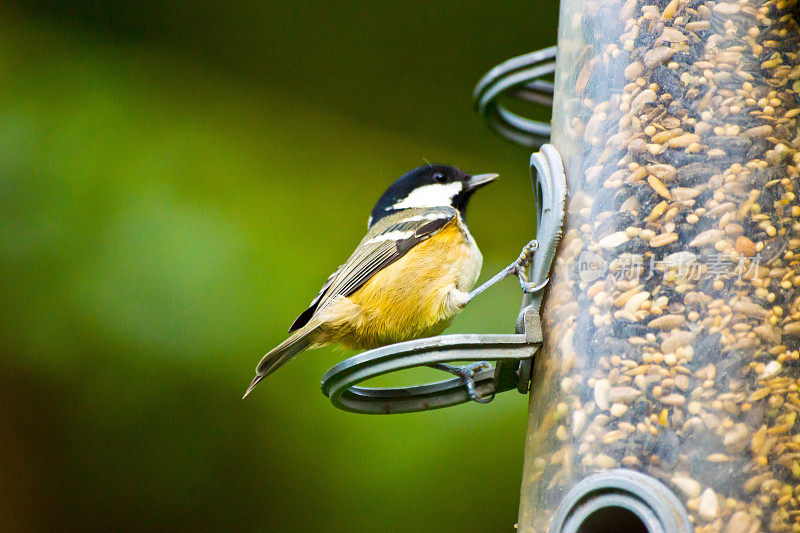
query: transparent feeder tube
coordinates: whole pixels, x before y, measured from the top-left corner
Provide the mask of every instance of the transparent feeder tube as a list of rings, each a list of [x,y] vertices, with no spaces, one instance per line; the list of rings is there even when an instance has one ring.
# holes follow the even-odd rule
[[[800,531],[800,228],[798,116],[800,112],[800,36],[797,1],[609,1],[561,0],[552,141],[564,158],[569,192],[566,225],[544,306],[546,341],[534,371],[519,522],[520,531],[546,531],[563,495],[591,473],[617,468],[639,470],[661,481],[678,496],[697,532]]]

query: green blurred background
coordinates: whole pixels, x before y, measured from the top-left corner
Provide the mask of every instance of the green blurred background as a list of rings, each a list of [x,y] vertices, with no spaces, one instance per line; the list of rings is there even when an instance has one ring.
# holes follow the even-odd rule
[[[261,354],[284,338],[285,329],[362,237],[370,207],[390,181],[426,160],[452,163],[473,172],[500,172],[504,179],[477,195],[470,207],[469,224],[484,254],[483,280],[513,259],[533,232],[532,198],[527,173],[528,152],[492,134],[470,107],[470,90],[481,74],[501,60],[554,43],[555,15],[552,3],[379,2],[127,1],[0,2],[0,313],[0,417],[0,530],[108,529],[311,531],[512,531],[516,518],[525,431],[526,398],[505,393],[488,406],[468,405],[427,413],[382,418],[337,411],[319,391],[320,377],[329,366],[351,354],[325,349],[304,354],[264,383],[245,401],[239,400]],[[521,299],[517,285],[509,280],[474,302],[455,323],[451,332],[510,332]]]

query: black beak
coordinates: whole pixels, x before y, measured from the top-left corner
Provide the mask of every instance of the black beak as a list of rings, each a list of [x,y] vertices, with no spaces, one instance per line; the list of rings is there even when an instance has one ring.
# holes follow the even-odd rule
[[[473,191],[488,184],[497,179],[499,175],[495,173],[488,173],[486,174],[480,174],[471,176],[465,183],[465,190],[469,191]]]

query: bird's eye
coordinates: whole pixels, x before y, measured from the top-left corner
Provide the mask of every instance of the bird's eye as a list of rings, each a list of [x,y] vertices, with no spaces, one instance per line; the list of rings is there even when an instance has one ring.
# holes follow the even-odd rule
[[[433,175],[433,180],[437,183],[444,183],[448,180],[445,174],[441,172],[438,172]]]

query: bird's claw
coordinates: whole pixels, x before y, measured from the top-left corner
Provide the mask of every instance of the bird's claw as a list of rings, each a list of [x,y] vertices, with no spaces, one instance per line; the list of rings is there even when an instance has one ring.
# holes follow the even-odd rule
[[[533,240],[524,246],[518,258],[514,262],[477,288],[470,292],[465,302],[468,302],[501,280],[507,277],[513,276],[518,277],[523,293],[531,293],[539,291],[547,284],[547,280],[540,284],[535,284],[528,281],[527,276],[527,267],[531,264],[534,254],[539,246],[537,240]]]
[[[491,364],[485,361],[482,361],[467,365],[460,366],[456,365],[451,365],[440,363],[429,365],[434,368],[448,372],[460,378],[467,390],[470,399],[478,403],[485,404],[491,402],[494,398],[494,394],[488,397],[484,397],[479,394],[475,386],[474,379],[475,374],[482,370],[491,368]]]
[[[518,270],[519,271],[524,271],[525,268],[530,265],[534,254],[539,246],[538,241],[534,239],[527,243],[523,248],[518,258],[514,263]]]
[[[549,278],[546,278],[542,283],[538,284],[531,282],[524,281],[520,278],[520,283],[523,293],[529,294],[536,293],[540,291],[546,287],[549,281]]]
[[[533,256],[539,246],[538,241],[532,240],[523,248],[519,257],[509,268],[509,274],[514,275],[518,278],[522,291],[527,294],[538,292],[544,288],[549,281],[549,278],[539,284],[534,283],[529,281],[527,277],[527,268],[531,263]]]

